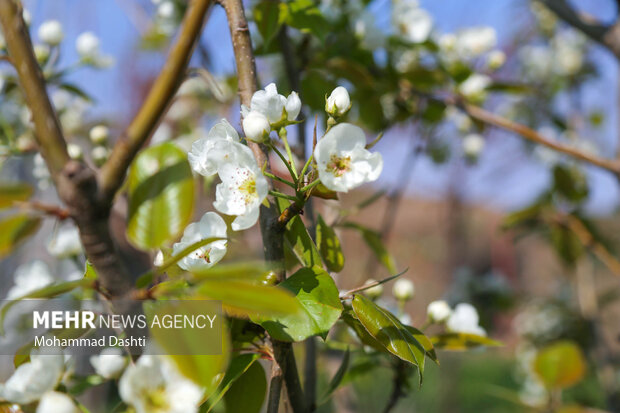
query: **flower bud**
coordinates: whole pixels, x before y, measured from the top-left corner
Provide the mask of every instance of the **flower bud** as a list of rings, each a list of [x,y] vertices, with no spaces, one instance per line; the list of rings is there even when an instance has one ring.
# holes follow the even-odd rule
[[[380,297],[383,293],[384,289],[382,284],[381,284],[374,286],[365,290],[364,289],[364,293],[368,298],[372,299],[376,299]],[[368,285],[376,282],[376,280],[372,279],[368,279],[365,283],[365,285]]]
[[[286,100],[285,107],[287,114],[287,120],[291,121],[295,120],[299,114],[301,109],[301,101],[297,93],[293,91],[291,92]]]
[[[93,161],[97,166],[101,166],[107,159],[109,155],[109,152],[107,148],[102,146],[96,146],[91,152],[91,156],[93,160]]]
[[[80,34],[76,40],[76,49],[81,58],[86,59],[92,59],[96,57],[99,53],[99,45],[100,45],[98,37],[94,33],[90,32],[85,32]]]
[[[47,391],[42,396],[37,406],[36,413],[78,413],[81,411],[67,394],[55,391]]]
[[[485,143],[484,139],[481,135],[477,134],[470,134],[463,138],[463,144],[462,142],[464,152],[467,157],[474,158],[478,157],[484,148]]]
[[[243,128],[247,139],[258,142],[262,141],[267,134],[271,131],[269,121],[266,116],[259,112],[255,111],[250,111],[247,115],[243,120]]]
[[[175,13],[175,6],[173,2],[171,1],[166,1],[159,4],[159,5],[157,9],[157,13],[161,18],[168,19],[174,17]]]
[[[487,63],[488,67],[492,70],[496,70],[502,67],[506,61],[506,56],[504,52],[500,50],[495,50],[491,52],[490,52],[487,58]]]
[[[452,310],[446,301],[442,300],[438,300],[432,302],[428,305],[427,310],[428,319],[433,322],[439,323],[443,323],[449,318],[452,313]]]
[[[104,144],[107,140],[109,136],[109,129],[104,125],[97,125],[92,128],[89,132],[89,137],[92,143],[99,145]]]
[[[76,144],[70,142],[67,146],[67,151],[70,157],[73,159],[79,160],[83,158],[83,152],[81,148],[81,147]]]
[[[51,46],[56,46],[62,42],[64,35],[61,23],[56,20],[50,20],[42,23],[38,30],[38,36],[40,40],[47,44]]]
[[[40,63],[44,62],[49,58],[50,54],[50,49],[48,45],[46,44],[36,44],[33,48],[35,56],[38,62]]]
[[[325,110],[328,114],[334,117],[339,117],[345,114],[350,109],[351,105],[350,97],[348,91],[344,87],[340,86],[335,88],[327,99],[326,101]]]
[[[153,260],[153,266],[158,267],[160,267],[164,262],[164,255],[162,250],[159,250],[155,256]]]
[[[395,282],[393,289],[393,293],[394,297],[401,301],[406,301],[412,298],[415,292],[414,282],[406,279],[400,279]]]

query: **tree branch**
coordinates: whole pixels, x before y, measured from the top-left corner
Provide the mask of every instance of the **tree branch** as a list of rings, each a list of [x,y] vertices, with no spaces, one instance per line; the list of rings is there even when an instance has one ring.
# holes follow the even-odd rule
[[[100,195],[103,200],[111,201],[123,182],[128,168],[137,153],[154,131],[168,108],[183,78],[190,59],[201,32],[207,12],[213,0],[192,0],[184,18],[181,30],[164,66],[151,88],[141,108],[115,145],[109,159],[101,169],[100,184]]]
[[[30,109],[35,129],[36,138],[40,148],[42,155],[46,162],[54,181],[57,182],[60,173],[70,159],[66,149],[66,145],[60,125],[48,96],[44,78],[34,54],[28,30],[23,19],[21,3],[11,0],[0,0],[0,19],[9,55],[8,59],[13,62],[18,75],[27,105]]]
[[[620,21],[610,25],[604,25],[591,19],[587,19],[579,14],[566,0],[539,0],[553,12],[562,20],[576,29],[580,31],[590,38],[608,49],[618,58],[620,58]]]
[[[242,105],[250,106],[252,96],[257,88],[256,69],[250,34],[243,5],[242,0],[220,0],[227,15],[235,58],[238,77],[238,91]],[[286,385],[288,396],[293,412],[297,413],[306,411],[303,401],[303,395],[291,343],[272,340],[274,356],[268,401],[268,413],[277,413],[280,403],[280,397],[283,379]],[[265,259],[274,270],[280,282],[285,280],[283,238],[283,233],[278,227],[279,212],[274,198],[269,195],[268,200],[269,206],[261,206],[260,217],[260,223],[263,242]],[[251,148],[258,165],[265,165],[265,171],[271,173],[267,146],[249,142]],[[273,190],[273,181],[268,178],[269,190]]]
[[[97,271],[101,288],[110,296],[119,297],[127,293],[131,286],[130,279],[110,234],[108,222],[110,207],[99,202],[97,195],[97,181],[95,173],[84,164],[70,159],[59,121],[47,94],[44,78],[34,55],[31,40],[23,19],[21,4],[12,0],[0,0],[0,19],[10,58],[14,64],[26,102],[32,114],[36,138],[60,197],[67,206],[68,213],[79,228],[81,240],[88,258]]]

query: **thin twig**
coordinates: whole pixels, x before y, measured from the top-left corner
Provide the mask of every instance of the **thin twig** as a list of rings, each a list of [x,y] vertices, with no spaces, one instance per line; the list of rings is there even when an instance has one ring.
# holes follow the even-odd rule
[[[188,7],[178,38],[171,50],[168,59],[150,90],[148,95],[135,117],[116,143],[108,160],[101,169],[101,198],[108,200],[112,199],[123,182],[128,168],[137,153],[154,131],[171,103],[176,92],[185,75],[190,58],[200,35],[208,9],[212,5],[212,0],[193,0]]]

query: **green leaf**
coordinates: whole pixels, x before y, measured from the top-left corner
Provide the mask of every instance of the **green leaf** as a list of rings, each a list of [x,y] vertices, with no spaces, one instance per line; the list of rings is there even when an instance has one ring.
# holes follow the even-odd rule
[[[422,346],[425,351],[427,356],[434,362],[439,365],[439,362],[435,350],[434,346],[430,338],[429,338],[421,331],[416,328],[411,326],[405,325],[405,327]]]
[[[495,92],[509,93],[514,94],[522,94],[532,92],[532,88],[525,84],[520,84],[504,82],[493,82],[489,87],[488,85],[487,90]]]
[[[266,284],[269,284],[268,279],[269,281],[274,272],[266,265],[264,261],[248,261],[244,262],[222,263],[207,269],[196,271],[192,271],[193,280],[197,281],[209,279],[246,280],[252,280]]]
[[[311,268],[302,268],[278,285],[293,293],[301,306],[303,311],[288,315],[266,319],[257,320],[269,333],[273,338],[283,341],[301,341],[311,336],[318,335],[325,338],[330,329],[339,318],[343,309],[338,290],[331,276],[320,267],[316,266]]]
[[[387,352],[387,350],[381,342],[380,342],[369,333],[359,320],[355,314],[351,310],[347,310],[342,313],[341,318],[348,326],[352,328],[362,343],[367,346],[371,347],[378,351],[383,352]]]
[[[263,40],[262,48],[268,48],[271,42],[280,29],[282,22],[280,15],[280,9],[279,2],[271,0],[263,0],[254,5],[253,15],[259,32]]]
[[[127,231],[127,236],[132,243],[139,248],[148,249],[159,247],[179,237],[192,218],[194,199],[194,185],[191,170],[185,153],[172,143],[168,142],[149,148],[140,153],[130,168],[128,181],[129,193],[129,219]]]
[[[285,229],[285,233],[284,237],[285,245],[295,256],[304,267],[322,266],[321,256],[316,245],[310,236],[300,216],[296,216],[290,220]],[[287,208],[291,202],[279,198],[277,201],[281,211]]]
[[[0,219],[0,228],[3,228],[0,232],[0,258],[4,257],[10,253],[18,246],[29,237],[33,235],[39,228],[41,221],[40,217],[34,217],[27,214],[20,214]]]
[[[327,388],[319,403],[319,405],[327,401],[332,394],[338,387],[341,383],[348,369],[349,365],[350,357],[350,352],[348,347],[345,352],[340,366],[337,371],[334,375]]]
[[[561,224],[553,224],[550,228],[550,234],[551,242],[556,252],[565,263],[569,265],[574,266],[582,255],[584,254],[584,246],[577,236],[572,230]]]
[[[330,31],[329,25],[327,21],[323,16],[315,3],[311,0],[293,0],[292,2],[280,2],[280,11],[282,18],[288,25],[306,33],[311,33],[316,36],[322,41],[325,41],[326,36]]]
[[[578,347],[576,343],[569,341],[559,341],[544,348],[539,351],[534,361],[534,370],[545,386],[549,389],[562,389],[570,387],[576,384],[583,379],[586,369],[586,362],[582,350]]]
[[[325,223],[321,215],[318,215],[316,230],[316,243],[318,246],[319,251],[328,270],[334,272],[338,272],[342,270],[344,265],[344,256],[342,252],[340,242],[333,228]]]
[[[418,366],[420,384],[422,383],[424,371],[426,351],[422,345],[398,319],[398,318],[386,310],[380,307],[370,300],[361,295],[355,295],[352,301],[353,310],[359,320],[369,333],[391,353],[403,360]]]
[[[260,413],[267,391],[267,383],[264,369],[260,363],[253,363],[232,385],[228,391],[224,396],[226,408],[225,413]]]
[[[298,313],[301,309],[297,301],[288,290],[279,286],[266,286],[250,280],[209,279],[201,282],[196,290],[199,296],[215,300],[220,300],[228,314],[243,317],[252,316],[256,317],[279,316]]]
[[[234,382],[246,372],[252,365],[255,361],[259,359],[260,355],[256,353],[249,353],[235,356],[231,361],[225,375],[216,391],[211,395],[207,401],[207,407],[203,410],[207,413],[211,411],[215,406],[223,398]]]
[[[387,268],[390,273],[397,273],[395,261],[391,254],[387,250],[381,238],[379,233],[356,223],[347,222],[343,224],[344,227],[356,230],[361,234],[364,240],[380,262],[382,264]]]
[[[435,347],[439,349],[453,351],[461,351],[483,346],[493,347],[502,346],[500,342],[493,340],[488,337],[465,333],[454,333],[445,333],[432,337],[431,340]]]
[[[0,310],[0,335],[4,335],[4,320],[10,308],[11,308],[18,302],[25,299],[31,299],[52,298],[72,291],[77,288],[94,288],[94,280],[90,279],[79,279],[81,280],[70,281],[53,284],[34,291],[15,299],[6,302],[6,303]]]
[[[0,183],[0,208],[4,208],[11,207],[15,201],[26,201],[32,196],[34,189],[30,186],[26,184],[22,183]]]
[[[580,169],[574,166],[556,165],[553,170],[554,184],[554,190],[558,192],[569,201],[576,203],[578,203],[585,200],[589,193],[589,188],[586,176]]]
[[[70,93],[79,97],[87,102],[93,102],[93,98],[82,89],[74,84],[70,83],[63,83],[59,85],[60,88]]]

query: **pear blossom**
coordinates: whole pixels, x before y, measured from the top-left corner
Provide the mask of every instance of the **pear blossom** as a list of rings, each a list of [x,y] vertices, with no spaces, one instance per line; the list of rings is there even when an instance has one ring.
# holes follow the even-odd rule
[[[61,43],[64,37],[63,29],[61,23],[56,20],[49,20],[42,23],[38,30],[38,36],[41,41],[51,46],[56,46]]]
[[[67,145],[67,151],[70,157],[70,158],[79,160],[83,158],[83,152],[80,146],[76,144],[72,143],[71,143]]]
[[[408,40],[414,43],[420,43],[424,42],[429,38],[433,25],[433,20],[431,15],[425,10],[419,7],[418,1],[400,0],[395,3],[392,14],[395,25],[403,36]]]
[[[99,38],[92,32],[84,32],[77,37],[76,42],[76,49],[79,55],[84,59],[93,59],[98,56],[99,52],[100,42]]]
[[[190,380],[182,376],[171,361],[164,356],[142,355],[135,364],[128,367],[119,382],[119,393],[123,401],[132,406],[137,413],[197,413],[203,394],[203,389]]]
[[[480,27],[472,27],[461,31],[457,37],[455,48],[459,55],[464,58],[473,58],[481,55],[493,49],[497,43],[497,35],[494,28],[486,26]]]
[[[270,124],[268,118],[260,112],[252,110],[243,118],[243,128],[247,138],[252,141],[259,142],[263,140],[268,135],[271,130]]]
[[[111,379],[119,377],[127,365],[127,359],[123,354],[121,349],[117,347],[110,347],[101,351],[100,355],[90,356],[90,362],[96,373],[106,379]]]
[[[175,6],[173,2],[171,1],[167,1],[160,3],[157,9],[157,14],[161,17],[165,19],[170,19],[174,17],[175,15]]]
[[[314,152],[314,156],[318,166],[319,178],[326,187],[334,191],[346,192],[366,182],[375,181],[379,176],[383,167],[383,160],[380,153],[372,153],[365,149],[366,143],[365,135],[361,128],[347,123],[334,125],[317,144]]]
[[[89,133],[89,137],[92,143],[97,145],[101,145],[106,143],[109,137],[109,130],[107,126],[103,125],[97,125],[90,129]]]
[[[385,37],[381,31],[377,28],[374,15],[364,9],[355,20],[353,24],[354,31],[357,38],[360,39],[360,43],[362,47],[368,50],[373,50],[382,47],[385,41]]]
[[[237,216],[231,225],[233,230],[237,231],[249,228],[255,224],[258,219],[260,206],[268,193],[268,183],[255,161],[251,151],[247,146],[239,144],[233,146],[235,153],[232,157],[232,161],[224,163],[218,168],[218,174],[222,182],[216,186],[216,200],[213,206],[221,213]]]
[[[95,164],[99,166],[104,164],[107,159],[109,155],[109,149],[103,146],[97,146],[92,149],[91,154],[92,159]]]
[[[472,334],[482,336],[486,336],[486,332],[479,324],[479,316],[477,310],[471,304],[465,303],[461,303],[456,306],[446,323],[446,326],[449,331],[454,332]]]
[[[181,240],[173,245],[173,255],[180,253],[184,249],[197,242],[209,238],[226,238],[227,234],[227,229],[226,224],[221,216],[214,212],[208,212],[203,215],[199,222],[188,225],[185,230]],[[227,240],[217,240],[201,247],[190,253],[180,260],[178,266],[188,271],[206,269],[211,267],[221,260],[226,253],[227,245]]]
[[[415,292],[415,287],[413,282],[407,279],[401,278],[394,283],[392,292],[393,292],[394,297],[401,301],[406,301],[412,298]]]
[[[64,355],[41,354],[40,352],[33,351],[30,357],[30,361],[19,366],[7,382],[0,386],[0,398],[13,403],[22,404],[28,404],[38,400],[46,393],[53,390],[59,384],[63,374],[64,368]]]
[[[188,155],[188,159],[191,166],[195,172],[207,177],[216,174],[219,166],[224,162],[230,161],[230,157],[233,152],[231,143],[237,143],[241,146],[238,132],[223,118],[209,130],[208,135],[194,142]]]
[[[35,57],[39,63],[41,63],[45,61],[49,58],[50,54],[50,47],[46,44],[35,44],[33,47],[33,52],[34,50]]]
[[[40,260],[36,260],[19,266],[16,270],[14,277],[14,281],[15,285],[8,290],[7,299],[17,299],[39,289],[46,287],[54,282],[54,278],[51,273],[47,264]]]
[[[452,33],[445,33],[440,35],[437,41],[439,48],[444,52],[453,52],[456,46],[457,42],[457,37]]]
[[[48,391],[41,398],[36,410],[36,413],[80,413],[80,411],[71,398],[66,394],[54,391]]]
[[[364,294],[370,298],[373,299],[379,298],[383,293],[384,289],[382,284],[379,284],[364,290]],[[364,285],[369,285],[377,282],[373,279],[368,279],[365,283]]]
[[[333,90],[329,96],[326,101],[325,110],[328,114],[332,116],[337,117],[344,115],[351,107],[351,102],[349,94],[347,90],[343,86],[338,86]]]
[[[482,74],[474,73],[467,78],[464,82],[459,85],[459,92],[467,98],[474,100],[480,99],[484,98],[486,92],[486,88],[491,85],[492,81],[490,77]]]
[[[430,303],[427,308],[427,313],[429,320],[438,323],[442,323],[446,321],[452,315],[452,310],[447,302],[443,300],[438,300]]]
[[[499,69],[500,68],[505,64],[506,60],[506,55],[503,51],[499,50],[495,50],[491,52],[490,52],[488,56],[487,57],[487,64],[490,69],[495,70]]]
[[[463,138],[462,146],[464,154],[469,157],[474,158],[478,157],[484,148],[485,144],[485,140],[481,135],[477,134],[469,134]]]
[[[47,245],[47,249],[50,254],[51,255],[57,258],[69,258],[83,253],[83,247],[81,243],[78,229],[74,226],[62,226],[52,238]]]
[[[242,116],[244,120],[251,111],[259,112],[267,118],[270,124],[277,124],[285,120],[291,121],[295,119],[299,113],[301,106],[301,102],[297,103],[298,99],[297,93],[293,92],[287,98],[279,94],[275,83],[270,83],[262,90],[256,91],[252,97],[251,101],[250,108],[242,107]]]

